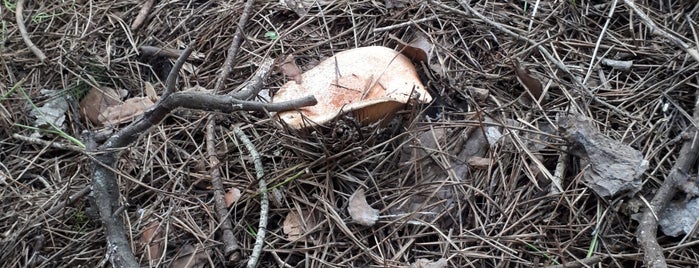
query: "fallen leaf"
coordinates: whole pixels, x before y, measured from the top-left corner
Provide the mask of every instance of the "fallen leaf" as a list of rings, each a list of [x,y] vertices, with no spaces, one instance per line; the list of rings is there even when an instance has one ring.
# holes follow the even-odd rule
[[[442,268],[447,267],[448,263],[446,259],[442,258],[434,262],[427,259],[422,258],[417,260],[412,264],[411,263],[410,268]]]
[[[298,84],[302,84],[302,70],[298,66],[295,61],[294,55],[290,54],[284,58],[284,60],[279,63],[277,68],[280,72],[288,78],[294,81]]]
[[[538,100],[541,96],[543,91],[543,87],[541,82],[537,79],[532,76],[529,70],[522,67],[517,59],[512,59],[512,61],[515,71],[516,76],[521,85],[528,91],[520,96],[520,99],[528,105],[533,101]]]
[[[363,189],[359,188],[350,196],[348,210],[350,215],[354,221],[362,225],[369,226],[373,226],[378,219],[379,215],[379,211],[373,208],[367,203],[364,191]]]
[[[587,186],[600,196],[605,197],[611,197],[623,192],[633,195],[641,189],[642,181],[641,177],[648,167],[648,162],[638,150],[604,135],[595,128],[590,120],[582,116],[571,116],[559,119],[559,130],[564,139],[572,144],[570,153],[581,158],[581,166],[590,166],[584,171],[583,179]]]
[[[480,169],[485,169],[489,167],[492,160],[490,158],[486,158],[477,156],[472,156],[474,157],[469,158],[467,162],[469,166]]]
[[[225,204],[226,202],[226,207],[229,207],[233,204],[238,201],[241,195],[241,193],[240,189],[233,187],[228,190],[224,196]]]
[[[147,97],[136,97],[128,99],[121,104],[115,106],[111,106],[105,109],[99,116],[99,122],[103,125],[110,126],[117,125],[121,123],[127,122],[143,114],[143,112],[154,105],[154,102]]]
[[[186,244],[181,247],[172,263],[170,267],[177,268],[196,268],[205,267],[206,264],[208,264],[209,255],[206,249],[199,248],[195,248],[190,245]]]
[[[61,128],[65,120],[65,114],[69,107],[67,100],[63,95],[54,90],[41,90],[42,95],[48,96],[51,98],[41,106],[31,110],[30,115],[36,119],[33,124],[35,126],[41,128],[51,128],[52,125],[56,127]]]
[[[433,49],[433,45],[429,38],[424,33],[417,31],[414,38],[410,42],[406,44],[396,37],[392,37],[399,42],[398,49],[401,53],[413,60],[428,63],[430,62],[430,54]]]
[[[141,238],[141,243],[148,246],[144,254],[147,260],[153,264],[157,263],[162,256],[163,250],[163,245],[161,239],[162,235],[159,229],[159,221],[154,221],[145,228],[142,233]]]
[[[91,123],[95,125],[101,125],[99,117],[101,113],[111,106],[118,105],[122,103],[117,92],[113,89],[108,87],[104,87],[100,88],[92,88],[84,98],[79,102],[80,111],[85,118],[88,118]]]
[[[303,219],[296,211],[292,211],[287,214],[284,220],[282,227],[282,231],[287,235],[287,239],[291,241],[297,240],[303,237],[306,232],[311,229],[316,225],[315,218],[310,210],[302,210],[303,215]]]
[[[158,96],[156,91],[152,84],[149,82],[145,82],[144,85],[144,90],[146,95],[152,102],[156,102],[158,100]]]

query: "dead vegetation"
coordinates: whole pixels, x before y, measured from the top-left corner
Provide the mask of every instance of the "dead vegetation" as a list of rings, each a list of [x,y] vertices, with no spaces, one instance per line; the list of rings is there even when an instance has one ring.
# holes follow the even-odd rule
[[[242,30],[244,40],[237,52],[230,52],[246,1],[3,1],[0,49],[0,263],[7,267],[101,266],[113,260],[104,222],[105,215],[122,222],[125,241],[141,266],[188,267],[242,266],[251,258],[263,214],[268,216],[259,267],[513,267],[594,265],[620,267],[687,267],[698,263],[695,223],[676,238],[655,230],[662,210],[669,202],[687,205],[699,192],[695,185],[698,70],[699,5],[690,1],[546,1],[280,1],[256,1]],[[309,131],[280,126],[265,109],[244,109],[235,113],[205,112],[215,106],[173,110],[165,119],[125,145],[111,147],[122,152],[112,162],[117,187],[112,213],[99,212],[94,204],[95,160],[114,152],[103,142],[126,129],[130,121],[111,127],[97,126],[82,115],[80,101],[92,89],[111,88],[126,94],[120,98],[148,97],[146,83],[152,83],[162,99],[174,62],[188,47],[193,50],[182,69],[174,68],[179,77],[172,93],[195,94],[214,88],[219,96],[244,96],[260,77],[255,74],[270,58],[282,62],[291,54],[303,72],[341,50],[369,46],[402,47],[419,37],[429,49],[422,61],[413,59],[423,83],[435,100],[430,105],[405,107],[389,123],[362,125],[351,114]],[[558,132],[560,119],[570,116],[585,116],[596,133],[639,152],[648,166],[638,178],[640,187],[622,187],[625,192],[609,196],[595,192],[586,179],[595,167],[581,136],[571,138]],[[37,117],[48,118],[48,113],[32,113],[39,107],[62,106],[65,99],[64,121],[32,127]],[[264,88],[273,93],[291,78],[275,72],[267,77]],[[262,210],[261,186],[268,187],[269,211]],[[236,55],[228,74],[222,74],[227,56]],[[220,203],[224,192],[239,192]]]

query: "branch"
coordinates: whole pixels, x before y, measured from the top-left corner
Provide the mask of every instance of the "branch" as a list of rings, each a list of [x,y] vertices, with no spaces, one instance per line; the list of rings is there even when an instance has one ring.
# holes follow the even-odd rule
[[[179,70],[180,70],[193,50],[193,41],[180,55],[167,77],[165,87],[165,91],[160,99],[166,99],[170,94],[174,93]]]
[[[663,253],[663,249],[659,244],[656,237],[658,224],[655,215],[661,214],[660,213],[674,196],[677,191],[677,187],[681,182],[686,181],[691,167],[694,165],[699,155],[699,150],[697,142],[697,130],[691,123],[687,132],[690,138],[684,142],[678,155],[679,157],[670,172],[657,191],[650,203],[650,207],[645,209],[641,218],[637,232],[637,240],[641,244],[644,254],[644,260],[646,267],[667,267],[666,261]],[[697,96],[694,109],[693,118],[695,122],[699,120],[699,96]]]
[[[222,68],[222,71],[218,77],[217,81],[214,88],[214,93],[218,92],[222,89],[226,79],[229,75],[232,70],[234,61],[243,40],[243,34],[242,32],[250,16],[255,0],[248,0],[245,4],[244,9],[241,15],[232,41],[228,51],[228,55],[224,64]]]
[[[241,141],[249,152],[252,158],[256,172],[256,178],[258,179],[259,191],[261,194],[261,205],[260,220],[256,237],[253,249],[247,264],[247,268],[255,268],[261,254],[264,243],[264,239],[266,234],[266,229],[268,220],[269,202],[267,187],[264,177],[264,169],[258,152],[253,144],[241,129],[236,126],[234,129],[235,134]]]
[[[46,56],[31,40],[24,24],[23,12],[23,8],[25,0],[18,0],[16,4],[16,13],[15,11],[17,25],[23,40],[32,53],[39,58],[42,63],[48,58]]]
[[[142,24],[146,19],[150,11],[154,4],[155,0],[146,0],[148,1],[144,2],[138,14],[134,20],[131,26],[131,31],[137,30]]]
[[[94,159],[93,191],[92,197],[105,229],[105,235],[107,239],[107,256],[114,267],[138,267],[138,263],[131,250],[129,241],[127,238],[121,214],[123,210],[119,206],[119,188],[114,170],[120,150],[137,140],[140,135],[161,122],[169,113],[178,108],[184,108],[229,113],[242,110],[257,111],[281,111],[295,109],[309,105],[314,105],[318,102],[311,96],[288,102],[267,104],[240,100],[230,96],[221,96],[203,93],[181,92],[174,93],[175,82],[168,82],[165,92],[169,92],[139,119],[113,135],[102,145],[98,149],[98,153]],[[182,64],[175,66],[171,73],[176,77]],[[183,53],[177,61],[182,63],[189,56]],[[169,76],[169,81],[173,81],[176,79]]]
[[[228,217],[229,214],[227,208],[224,198],[224,194],[225,192],[221,178],[221,173],[219,169],[220,162],[216,156],[215,139],[213,133],[214,123],[207,124],[206,131],[207,153],[209,156],[209,165],[212,178],[211,182],[214,189],[214,203],[216,215],[218,219],[222,233],[221,239],[224,245],[224,254],[230,264],[237,262],[240,258],[238,242],[234,235],[232,224]],[[212,122],[215,120],[209,120]]]

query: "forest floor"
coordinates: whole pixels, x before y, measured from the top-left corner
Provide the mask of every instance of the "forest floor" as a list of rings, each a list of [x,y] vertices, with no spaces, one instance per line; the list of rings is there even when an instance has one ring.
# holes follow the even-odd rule
[[[421,1],[146,1],[126,0],[4,1],[0,7],[2,26],[0,48],[0,261],[3,267],[100,267],[105,266],[218,267],[519,267],[662,267],[689,267],[698,264],[696,159],[697,95],[699,88],[699,4],[695,1]],[[329,122],[297,131],[280,121],[268,101],[286,84],[339,52],[366,46],[384,46],[409,56],[432,101],[422,104],[414,95],[395,115],[377,123],[360,122],[361,113],[348,113]],[[335,60],[335,69],[350,68]]]

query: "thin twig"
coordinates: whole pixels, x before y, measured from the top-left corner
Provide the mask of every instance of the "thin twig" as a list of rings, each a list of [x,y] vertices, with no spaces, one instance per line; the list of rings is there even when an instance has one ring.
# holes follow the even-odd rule
[[[373,33],[379,32],[393,30],[399,28],[413,25],[433,20],[438,18],[437,14],[432,16],[415,20],[410,20],[406,22],[401,23],[383,27],[373,29]]]
[[[261,199],[260,220],[256,237],[253,249],[247,264],[247,268],[252,268],[256,267],[258,261],[264,244],[264,239],[266,234],[266,230],[268,219],[269,201],[266,182],[264,178],[264,171],[260,157],[258,152],[253,144],[239,127],[235,126],[233,129],[235,134],[241,141],[249,152],[252,158],[256,172],[256,178],[258,179],[259,191],[261,194]]]
[[[216,215],[217,215],[222,233],[221,239],[224,245],[224,254],[229,262],[234,263],[240,259],[239,248],[238,242],[233,233],[233,226],[228,217],[227,207],[224,198],[224,189],[221,177],[221,173],[219,169],[220,163],[217,156],[217,151],[215,147],[216,143],[213,133],[214,124],[207,124],[206,129],[206,133],[207,153],[209,157],[209,165],[212,178],[211,182],[214,189],[214,202]],[[212,123],[214,120],[210,120]]]
[[[688,179],[690,168],[695,165],[699,152],[697,141],[698,130],[690,124],[688,132],[690,138],[685,141],[678,155],[678,159],[650,202],[650,206],[645,209],[641,218],[637,232],[637,239],[643,248],[645,265],[652,268],[661,267],[667,267],[663,249],[659,244],[656,237],[657,232],[658,222],[655,215],[660,213],[674,196],[677,191],[677,186]],[[693,117],[695,121],[699,121],[699,95],[695,102]]]
[[[243,39],[243,31],[252,11],[255,0],[248,0],[245,4],[243,11],[238,22],[234,36],[228,51],[228,55],[222,67],[222,71],[218,77],[214,89],[214,93],[218,92],[222,89],[226,79],[229,76],[234,64],[235,58],[242,43]]]
[[[697,61],[699,62],[699,50],[697,50],[696,44],[692,47],[683,41],[679,38],[671,34],[659,27],[631,0],[624,0],[624,3],[632,9],[637,16],[639,16],[645,25],[650,28],[651,32],[669,40],[677,46],[681,48],[691,56]]]
[[[23,8],[25,0],[18,0],[16,4],[16,11],[15,13],[17,26],[19,30],[23,40],[32,53],[39,58],[40,61],[43,62],[47,59],[46,55],[32,42],[30,38],[26,28],[24,24],[24,20],[22,12],[23,12]]]
[[[137,267],[138,263],[130,249],[130,244],[126,234],[120,211],[119,194],[119,187],[114,169],[121,149],[126,147],[135,141],[140,135],[159,123],[173,110],[179,108],[186,108],[207,111],[219,111],[227,113],[240,110],[276,111],[292,109],[317,103],[313,96],[285,103],[273,104],[258,103],[238,100],[230,96],[219,96],[201,93],[183,92],[176,92],[164,97],[138,120],[113,135],[102,145],[98,149],[99,154],[95,156],[93,182],[93,199],[101,217],[107,239],[107,254],[111,263],[114,267]],[[166,92],[174,92],[174,83],[167,83]],[[177,74],[180,70],[174,67],[170,74]],[[187,57],[185,53],[177,61]]]
[[[138,14],[134,20],[131,26],[131,31],[134,31],[138,29],[143,23],[146,19],[155,2],[155,0],[146,0],[148,1],[144,2]]]
[[[212,179],[212,185],[214,188],[214,194],[216,213],[219,219],[223,233],[221,238],[224,244],[224,253],[227,259],[231,263],[235,263],[240,259],[239,248],[237,240],[234,236],[232,231],[233,227],[228,217],[227,208],[223,198],[225,191],[223,188],[219,167],[219,163],[214,146],[215,142],[213,131],[215,125],[214,114],[210,114],[208,118],[206,129],[207,149],[209,157]],[[228,50],[228,54],[223,64],[221,72],[218,76],[213,90],[213,94],[219,93],[223,87],[227,78],[230,74],[243,39],[243,30],[251,13],[254,1],[247,0],[245,6],[237,25],[236,30]],[[248,86],[257,87],[259,92],[271,66],[269,67],[260,67],[253,78],[253,83]],[[238,99],[230,95],[226,96],[227,97]]]
[[[193,50],[193,46],[194,42],[192,42],[182,53],[179,57],[175,63],[168,76],[166,80],[165,88],[165,92],[163,94],[160,99],[165,99],[171,95],[175,91],[176,87],[176,83],[179,71],[182,67]]]
[[[83,148],[70,144],[52,141],[42,140],[43,139],[29,137],[15,133],[11,136],[14,138],[23,141],[43,145],[41,146],[51,147],[62,150],[68,150],[83,153],[86,151]]]

